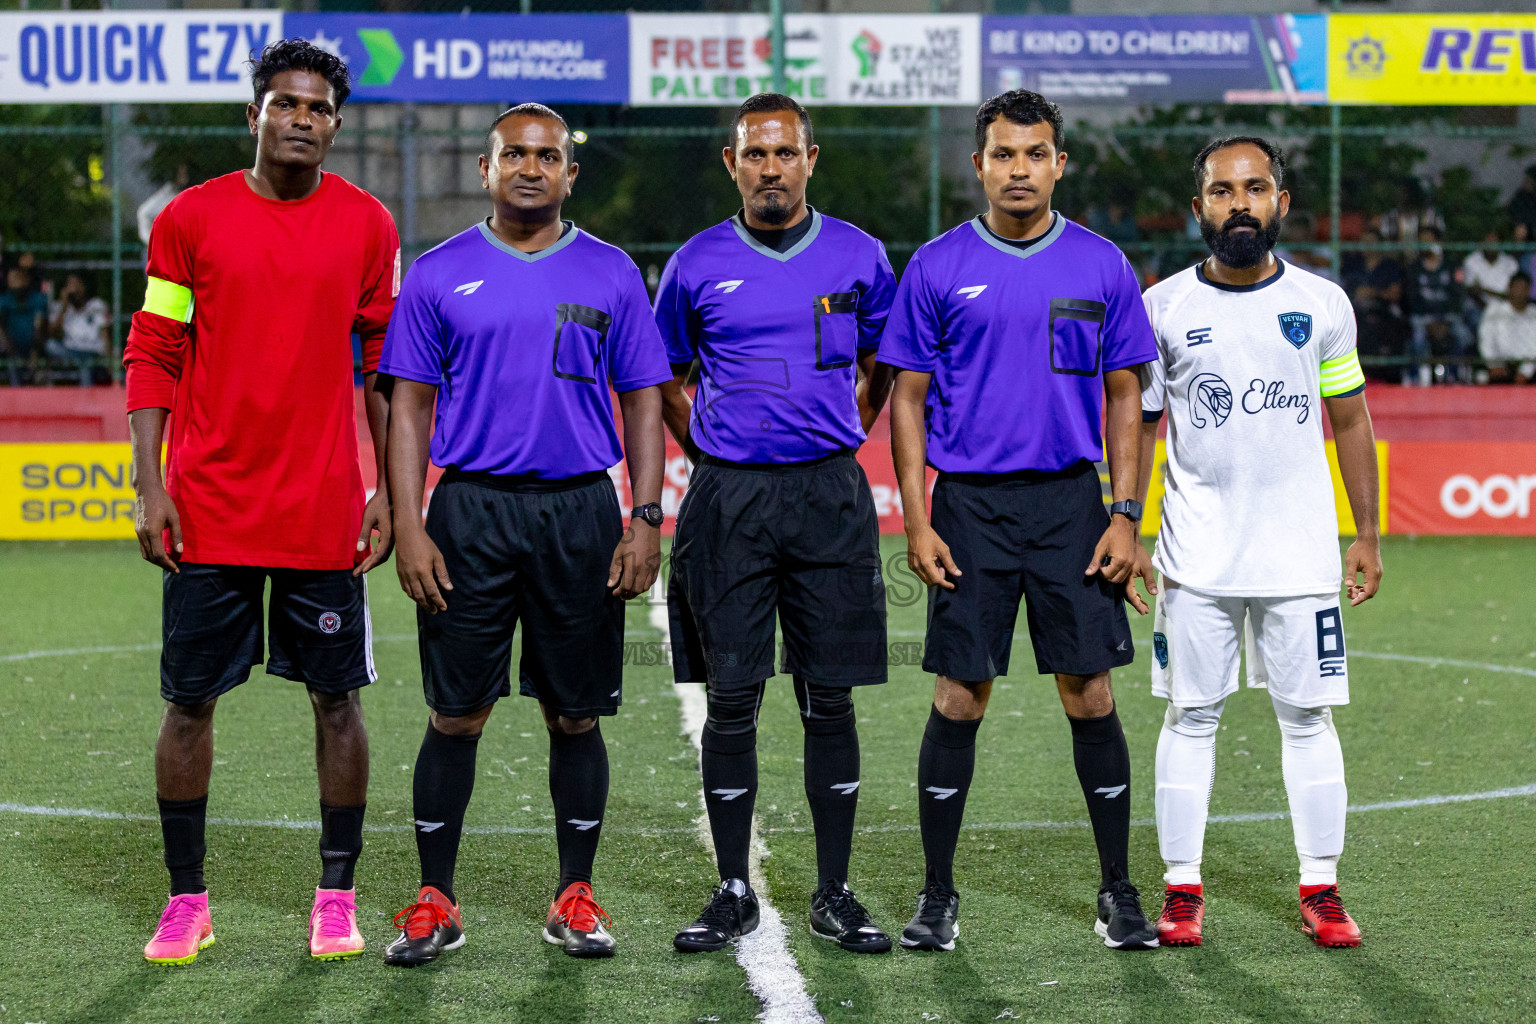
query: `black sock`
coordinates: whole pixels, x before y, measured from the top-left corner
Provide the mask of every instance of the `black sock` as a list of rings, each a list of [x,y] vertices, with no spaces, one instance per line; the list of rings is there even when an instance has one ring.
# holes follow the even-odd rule
[[[1074,762],[1087,804],[1101,866],[1101,887],[1113,881],[1128,878],[1128,842],[1130,822],[1130,762],[1127,743],[1116,711],[1112,709],[1110,713],[1100,718],[1085,719],[1068,716],[1072,731]]]
[[[474,786],[476,753],[480,736],[453,736],[439,732],[429,723],[417,759],[413,781],[413,810],[421,869],[421,885],[435,887],[456,904],[453,889],[454,869],[466,811]]]
[[[927,882],[954,890],[953,862],[975,764],[975,741],[982,719],[959,721],[948,719],[934,706],[931,711],[922,742],[918,767],[919,811],[921,833],[927,867]]]
[[[850,688],[808,687],[797,677],[795,690],[804,729],[804,783],[814,825],[819,887],[829,884],[841,886],[847,879],[860,781],[860,752]]]
[[[608,794],[610,777],[608,756],[599,725],[575,735],[550,731],[549,782],[554,811],[560,875],[556,896],[574,882],[590,882]]]
[[[354,888],[354,868],[362,848],[362,831],[366,805],[349,806],[334,806],[321,802],[321,817],[320,854],[323,866],[319,887],[325,889],[349,890]]]
[[[723,691],[711,689],[708,693],[708,716],[701,737],[701,766],[706,808],[716,853],[717,867],[722,881],[733,878],[748,880],[751,826],[758,781],[758,769],[755,745],[757,715],[763,694],[763,683],[755,686]]]
[[[170,895],[196,894],[207,891],[203,879],[203,866],[206,853],[205,832],[207,795],[198,799],[185,801],[169,801],[157,798],[165,850],[164,860],[170,875]]]

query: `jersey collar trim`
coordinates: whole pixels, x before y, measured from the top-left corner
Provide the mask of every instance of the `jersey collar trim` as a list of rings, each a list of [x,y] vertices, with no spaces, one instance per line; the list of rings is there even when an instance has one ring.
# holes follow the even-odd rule
[[[482,220],[478,225],[481,236],[494,247],[526,263],[533,263],[555,254],[575,241],[581,230],[573,225],[554,243],[543,249],[533,253],[525,253],[505,243],[491,231],[486,221]]]
[[[812,221],[811,225],[799,242],[783,253],[778,252],[764,245],[750,235],[734,215],[729,222],[739,238],[750,248],[763,255],[780,262],[787,262],[810,246],[818,236],[822,225],[821,215],[814,207],[807,207]]]
[[[1276,257],[1277,272],[1269,277],[1250,285],[1235,285],[1218,282],[1209,279],[1203,271],[1204,259],[1195,266],[1198,279],[1201,283],[1222,291],[1235,292],[1251,292],[1265,288],[1280,281],[1285,272],[1286,262]]]
[[[1066,221],[1058,211],[1052,211],[1052,227],[1043,235],[1039,237],[1039,241],[1027,249],[1020,249],[994,237],[983,221],[983,214],[971,219],[970,224],[980,239],[999,251],[1018,258],[1027,259],[1039,253],[1048,247],[1064,233]]]

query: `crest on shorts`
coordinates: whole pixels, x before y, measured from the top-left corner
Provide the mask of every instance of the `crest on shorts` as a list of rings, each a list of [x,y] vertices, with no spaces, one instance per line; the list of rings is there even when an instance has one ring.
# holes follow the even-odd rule
[[[1299,350],[1305,346],[1312,336],[1312,316],[1306,313],[1298,312],[1287,312],[1278,315],[1281,331],[1286,340]]]
[[[1166,670],[1168,663],[1168,648],[1166,635],[1161,632],[1153,632],[1153,644],[1154,654],[1159,667]]]
[[[341,617],[336,612],[328,611],[323,613],[319,616],[317,624],[322,633],[331,634],[338,632],[341,627]]]

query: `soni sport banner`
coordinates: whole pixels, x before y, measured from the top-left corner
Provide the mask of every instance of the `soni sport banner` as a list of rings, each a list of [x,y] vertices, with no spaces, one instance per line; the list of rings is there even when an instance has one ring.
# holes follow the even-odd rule
[[[973,15],[789,15],[785,20],[786,92],[808,105],[975,105],[980,102],[980,19]],[[727,106],[772,87],[772,52],[768,16],[749,14],[631,14],[630,19],[630,104],[638,106]]]
[[[1040,92],[1058,102],[1115,104],[1220,101],[1230,103],[1325,103],[1325,17],[1320,15],[1274,15],[1270,16],[1033,17],[1003,16],[983,18],[983,93],[992,94],[1020,87]]]
[[[626,103],[629,93],[627,23],[624,15],[452,15],[294,14],[285,16],[284,33],[305,38],[346,60],[353,76],[355,101],[463,103],[467,102]]]
[[[1366,104],[1422,104],[1511,105],[1536,103],[1536,14],[1441,14],[1432,15],[1335,15],[1328,18],[1329,94],[1335,103]]]
[[[0,14],[0,104],[53,103],[249,101],[251,94],[246,60],[252,52],[283,36],[283,14],[275,10],[224,9],[189,11],[24,12]]]

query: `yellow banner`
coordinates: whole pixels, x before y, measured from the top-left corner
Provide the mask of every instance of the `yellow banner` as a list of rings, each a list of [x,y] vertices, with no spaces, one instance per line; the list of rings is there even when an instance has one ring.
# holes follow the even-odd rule
[[[134,537],[134,494],[130,481],[131,453],[128,443],[42,443],[34,444],[0,444],[0,540],[117,539]]]
[[[1536,15],[1490,14],[1381,15],[1335,14],[1328,18],[1328,92],[1331,102],[1346,104],[1460,105],[1515,105],[1536,103]]]
[[[1155,451],[1153,473],[1150,481],[1141,532],[1143,536],[1156,536],[1160,525],[1160,511],[1166,473],[1166,441],[1158,440]],[[1355,522],[1338,466],[1335,443],[1330,440],[1325,442],[1333,486],[1336,512],[1341,536],[1353,536],[1356,532]],[[1379,521],[1381,533],[1386,533],[1388,497],[1388,442],[1376,441],[1378,463]]]

